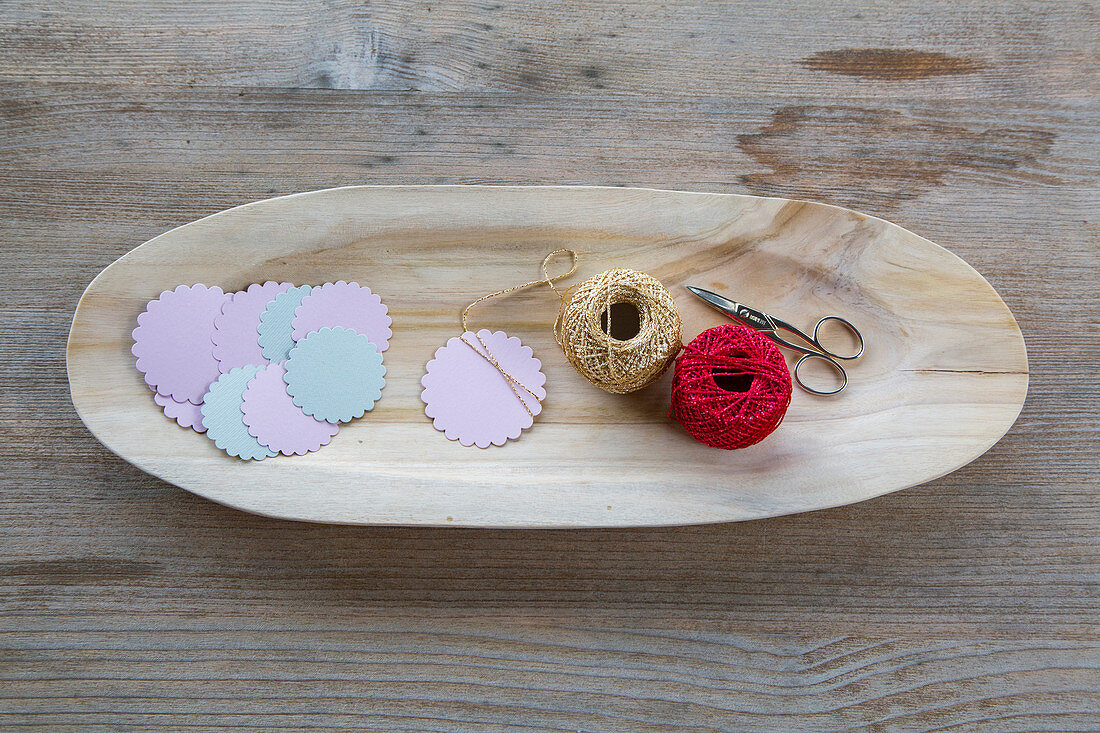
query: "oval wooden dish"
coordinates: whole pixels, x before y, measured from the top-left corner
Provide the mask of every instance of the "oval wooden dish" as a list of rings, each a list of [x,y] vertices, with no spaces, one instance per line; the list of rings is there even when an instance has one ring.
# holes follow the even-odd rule
[[[357,186],[286,196],[230,209],[159,235],[108,266],[86,289],[74,317],[66,354],[73,403],[86,425],[109,449],[139,468],[196,494],[243,510],[281,518],[331,523],[543,527],[671,525],[745,520],[850,504],[928,481],[971,462],[995,443],[1015,421],[1026,395],[1028,376],[1025,346],[1014,317],[992,287],[965,262],[935,244],[887,221],[837,207],[776,198],[601,187]],[[550,333],[559,301],[545,286],[486,303],[471,325],[507,331],[531,346],[544,365],[549,395],[542,414],[520,439],[483,450],[446,440],[424,415],[419,381],[436,349],[460,332],[459,313],[473,298],[536,277],[542,256],[561,246],[581,252],[575,282],[615,265],[649,272],[670,287],[684,319],[684,342],[725,319],[684,290],[687,283],[722,292],[807,328],[825,313],[843,315],[867,337],[866,354],[848,365],[850,385],[839,397],[814,397],[796,389],[786,420],[772,436],[752,448],[729,452],[697,444],[668,417],[670,375],[634,396],[614,396],[592,387],[570,368]],[[387,302],[394,322],[383,398],[365,418],[345,425],[330,445],[308,456],[245,462],[225,456],[206,438],[165,419],[133,364],[131,332],[147,301],[180,283],[218,285],[229,292],[266,279],[315,285],[341,279],[366,284]]]

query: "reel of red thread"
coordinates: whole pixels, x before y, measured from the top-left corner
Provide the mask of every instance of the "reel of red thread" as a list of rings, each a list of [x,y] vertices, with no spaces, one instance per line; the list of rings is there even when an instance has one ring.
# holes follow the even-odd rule
[[[686,346],[676,362],[672,390],[672,402],[669,415],[680,423],[694,438],[707,445],[730,450],[749,446],[761,441],[775,430],[783,419],[791,399],[792,381],[785,359],[775,344],[757,330],[740,325],[729,324],[707,329]]]

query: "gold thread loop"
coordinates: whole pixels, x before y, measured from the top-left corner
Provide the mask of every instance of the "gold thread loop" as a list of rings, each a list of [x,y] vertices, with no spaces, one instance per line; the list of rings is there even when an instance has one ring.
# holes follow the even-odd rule
[[[534,285],[545,284],[549,285],[563,302],[565,295],[554,286],[554,282],[569,276],[575,272],[577,267],[577,254],[574,250],[563,248],[547,254],[542,263],[541,268],[544,275],[543,279],[528,282],[509,287],[480,297],[468,305],[462,314],[461,320],[464,334],[459,338],[476,353],[486,360],[500,372],[527,413],[532,417],[535,417],[519,390],[523,390],[538,402],[542,402],[537,394],[505,370],[499,363],[479,333],[471,331],[468,325],[470,311],[481,302],[517,291]],[[548,264],[558,254],[569,254],[571,261],[571,267],[567,272],[551,277],[548,270]],[[465,333],[473,333],[484,351],[480,350],[466,339]]]

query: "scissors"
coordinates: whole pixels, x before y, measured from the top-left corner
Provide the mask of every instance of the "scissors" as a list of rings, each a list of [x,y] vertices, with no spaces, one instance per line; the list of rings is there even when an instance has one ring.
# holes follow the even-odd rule
[[[804,355],[796,363],[793,373],[795,381],[803,390],[816,395],[832,395],[840,392],[847,386],[847,374],[840,361],[854,360],[864,353],[864,340],[857,328],[844,318],[833,315],[823,317],[817,323],[811,336],[783,320],[701,288],[687,286],[688,290],[711,306],[733,319],[758,330],[778,345],[794,350]],[[848,355],[838,354],[824,347],[820,342],[818,336],[820,328],[829,321],[837,321],[859,340],[858,352]],[[804,363],[813,359],[821,359],[828,363],[842,380],[836,389],[829,391],[819,390],[805,383],[800,377],[799,370]],[[793,334],[801,343],[792,342],[779,335],[780,330]]]

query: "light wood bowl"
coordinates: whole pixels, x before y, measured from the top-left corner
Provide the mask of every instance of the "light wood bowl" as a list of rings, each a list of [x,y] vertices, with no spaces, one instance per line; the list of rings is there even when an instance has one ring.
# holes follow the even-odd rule
[[[1023,405],[1029,380],[1023,337],[1010,311],[990,285],[962,259],[897,225],[843,208],[777,198],[595,187],[358,186],[280,197],[230,209],[162,234],[115,261],[90,283],[76,310],[66,353],[72,400],[83,421],[106,447],[144,471],[212,500],[267,516],[332,523],[541,527],[668,525],[746,520],[850,504],[928,481],[975,460],[1010,428]],[[460,331],[459,314],[478,295],[537,277],[544,254],[564,246],[580,252],[577,281],[615,265],[649,272],[671,289],[684,319],[684,342],[725,319],[685,291],[688,283],[715,290],[807,328],[826,313],[844,316],[860,328],[868,345],[863,358],[847,364],[850,385],[838,397],[816,397],[796,390],[785,421],[773,435],[752,448],[729,452],[699,445],[668,417],[670,376],[629,397],[603,393],[571,370],[550,334],[558,302],[547,287],[535,287],[479,308],[473,326],[504,330],[529,344],[544,364],[549,395],[533,427],[504,447],[468,448],[445,439],[424,415],[419,380],[435,350]],[[340,279],[366,284],[387,302],[394,322],[383,398],[368,416],[344,426],[330,445],[313,454],[246,463],[224,455],[206,438],[165,419],[133,363],[131,332],[147,301],[181,283],[218,285],[229,292],[266,279],[316,285]]]

